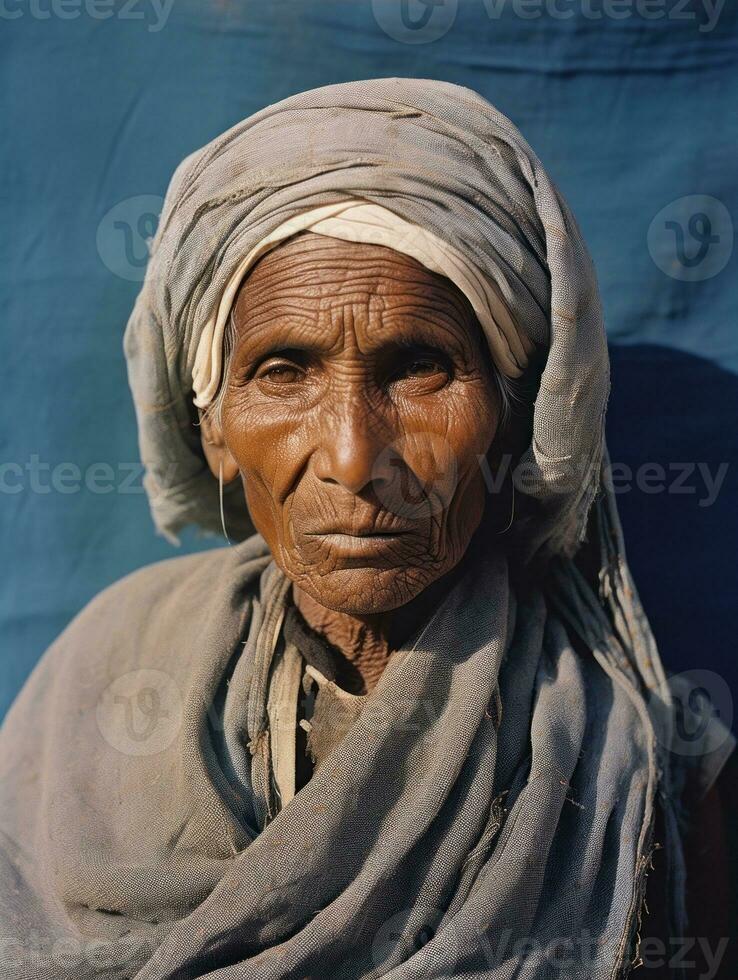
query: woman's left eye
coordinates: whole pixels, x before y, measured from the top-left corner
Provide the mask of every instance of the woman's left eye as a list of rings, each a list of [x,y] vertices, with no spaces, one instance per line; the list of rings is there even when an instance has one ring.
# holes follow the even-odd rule
[[[446,383],[451,375],[450,365],[441,357],[428,355],[409,357],[394,374],[393,381],[400,381],[405,380],[422,382],[440,387]]]
[[[405,366],[404,372],[406,376],[423,377],[428,377],[440,372],[446,373],[446,367],[438,360],[427,358],[414,360]]]

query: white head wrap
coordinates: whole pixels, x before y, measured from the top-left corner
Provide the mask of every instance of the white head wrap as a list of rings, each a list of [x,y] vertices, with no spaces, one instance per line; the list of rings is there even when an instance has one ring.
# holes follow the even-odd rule
[[[285,239],[305,230],[346,241],[387,246],[413,258],[432,271],[443,275],[455,283],[468,299],[486,335],[493,359],[502,373],[509,377],[519,377],[528,362],[528,357],[534,346],[529,338],[518,330],[496,284],[455,247],[417,224],[406,220],[385,207],[356,198],[348,198],[343,201],[309,209],[289,218],[266,236],[245,255],[226,284],[215,312],[205,323],[197,348],[193,372],[194,404],[205,409],[212,401],[219,387],[223,365],[223,342],[225,327],[238,289],[249,269],[264,255]]]

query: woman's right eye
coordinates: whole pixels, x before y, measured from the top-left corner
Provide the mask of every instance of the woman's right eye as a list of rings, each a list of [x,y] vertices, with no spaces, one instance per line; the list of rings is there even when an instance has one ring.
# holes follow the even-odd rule
[[[289,384],[299,380],[304,373],[300,367],[288,361],[268,361],[260,367],[255,376],[259,380],[263,379],[278,384]]]

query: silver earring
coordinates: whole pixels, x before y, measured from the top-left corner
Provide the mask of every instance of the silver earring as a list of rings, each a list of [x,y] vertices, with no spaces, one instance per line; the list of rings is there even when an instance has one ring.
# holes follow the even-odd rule
[[[232,543],[228,535],[225,524],[223,489],[223,465],[222,458],[219,462],[219,501],[221,525],[224,538],[230,546]]]
[[[508,525],[502,530],[495,533],[499,535],[506,533],[511,527],[513,523],[515,510],[515,488],[514,477],[511,477],[511,485],[512,503],[511,512]]]

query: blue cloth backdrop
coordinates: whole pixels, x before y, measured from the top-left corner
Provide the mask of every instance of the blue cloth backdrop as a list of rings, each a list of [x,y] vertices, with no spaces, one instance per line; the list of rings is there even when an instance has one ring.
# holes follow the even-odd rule
[[[0,0],[3,94],[0,140],[3,210],[0,298],[5,402],[0,475],[4,573],[0,596],[0,713],[5,710],[41,653],[72,616],[100,589],[141,565],[179,553],[153,532],[140,480],[134,420],[121,345],[123,329],[142,276],[147,247],[169,177],[181,158],[251,112],[294,92],[334,81],[396,75],[442,78],[473,87],[508,114],[522,130],[574,207],[598,266],[614,360],[609,437],[631,563],[665,660],[672,671],[699,670],[709,691],[724,678],[736,689],[734,624],[737,571],[738,280],[732,227],[738,215],[738,112],[738,7],[718,0],[449,0],[209,0]],[[221,544],[189,534],[182,551]]]

